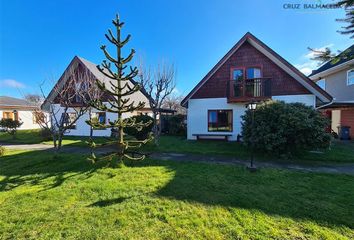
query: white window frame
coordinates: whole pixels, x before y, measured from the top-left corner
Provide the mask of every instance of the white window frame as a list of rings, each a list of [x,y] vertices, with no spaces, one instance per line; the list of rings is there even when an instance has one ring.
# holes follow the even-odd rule
[[[354,78],[353,81],[352,83],[349,83],[349,72],[354,71],[354,68],[347,71],[347,86],[354,85]]]
[[[323,90],[326,90],[326,79],[324,78],[320,79],[315,83],[320,87],[321,87],[318,83],[319,81],[323,81],[324,82],[324,86]]]

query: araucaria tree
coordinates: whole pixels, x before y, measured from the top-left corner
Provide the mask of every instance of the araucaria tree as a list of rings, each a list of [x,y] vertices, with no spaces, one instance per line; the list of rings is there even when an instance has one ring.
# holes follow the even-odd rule
[[[139,130],[152,123],[135,122],[134,118],[123,118],[123,114],[136,111],[144,108],[145,104],[144,102],[140,102],[136,103],[128,97],[137,92],[141,89],[140,85],[135,83],[136,82],[132,79],[138,75],[138,68],[130,66],[128,71],[126,74],[127,65],[133,58],[135,52],[132,48],[130,54],[126,57],[123,56],[122,51],[123,47],[129,42],[131,35],[128,35],[123,41],[121,35],[121,30],[124,24],[124,23],[120,21],[118,14],[115,20],[112,21],[116,29],[115,36],[111,30],[108,30],[108,34],[104,35],[117,51],[114,57],[107,50],[105,45],[101,46],[101,48],[106,58],[102,63],[103,64],[97,66],[98,70],[107,77],[110,79],[106,82],[96,81],[98,88],[109,98],[105,99],[96,99],[91,102],[91,106],[102,111],[106,111],[117,114],[117,120],[111,121],[107,124],[102,124],[94,120],[88,120],[87,123],[94,128],[104,127],[117,129],[118,133],[117,146],[117,151],[104,157],[114,164],[116,160],[120,166],[125,158],[132,160],[143,160],[146,156],[142,154],[136,155],[128,149],[135,149],[146,143],[149,139],[141,140],[126,140],[124,137],[124,129],[128,127],[133,127]],[[93,153],[91,161],[96,161],[96,157]]]

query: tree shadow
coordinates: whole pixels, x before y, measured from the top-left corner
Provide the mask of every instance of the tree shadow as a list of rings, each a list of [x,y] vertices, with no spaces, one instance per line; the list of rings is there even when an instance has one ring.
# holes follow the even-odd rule
[[[174,172],[174,177],[169,183],[156,192],[156,196],[201,203],[203,204],[246,209],[253,211],[260,211],[266,214],[283,216],[298,220],[311,220],[327,227],[344,226],[354,229],[354,177],[347,175],[335,175],[279,170],[263,169],[255,173],[251,173],[244,168],[232,166],[200,163],[182,163],[167,161],[148,160],[140,163],[131,163],[130,166],[164,166]]]
[[[61,153],[55,159],[52,150],[40,150],[38,151],[31,151],[21,152],[1,157],[0,160],[0,176],[4,177],[0,182],[0,191],[8,191],[23,185],[27,185],[31,186],[38,185],[42,185],[43,189],[41,191],[48,190],[60,186],[68,179],[82,175],[83,180],[90,178],[97,169],[102,167],[102,164],[92,164],[86,160],[85,156],[77,154]]]

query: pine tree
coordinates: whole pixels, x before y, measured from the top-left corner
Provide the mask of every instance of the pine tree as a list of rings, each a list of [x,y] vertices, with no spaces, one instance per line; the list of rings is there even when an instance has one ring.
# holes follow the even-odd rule
[[[141,86],[132,79],[138,75],[138,68],[129,66],[128,74],[124,72],[135,53],[133,48],[127,57],[123,57],[122,50],[125,45],[129,42],[131,35],[128,35],[122,42],[121,32],[124,22],[120,22],[118,14],[112,22],[116,29],[116,36],[109,28],[108,34],[104,34],[108,40],[116,48],[116,56],[114,57],[108,52],[105,45],[102,45],[101,48],[107,60],[103,60],[102,64],[97,66],[98,70],[109,79],[107,86],[106,83],[96,80],[96,83],[98,87],[108,98],[105,103],[102,99],[96,99],[92,100],[91,105],[98,110],[117,114],[117,120],[111,121],[107,124],[101,124],[96,120],[94,119],[86,121],[89,125],[95,128],[100,128],[105,127],[110,128],[114,128],[118,130],[117,151],[102,158],[108,159],[111,163],[117,160],[119,165],[122,164],[125,158],[132,160],[143,160],[146,156],[140,153],[136,158],[135,153],[129,150],[139,148],[150,139],[146,139],[142,141],[125,140],[124,136],[124,129],[128,127],[136,128],[138,131],[152,123],[135,122],[134,118],[123,118],[123,113],[133,112],[140,109],[144,108],[145,104],[144,102],[140,102],[136,103],[130,100],[129,96],[141,90]],[[96,161],[96,157],[93,152],[91,160]],[[92,141],[90,146],[94,147],[95,143]]]

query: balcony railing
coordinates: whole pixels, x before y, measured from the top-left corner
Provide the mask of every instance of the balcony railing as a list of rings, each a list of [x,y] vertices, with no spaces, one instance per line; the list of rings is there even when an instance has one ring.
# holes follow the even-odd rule
[[[267,99],[271,97],[271,78],[255,78],[253,79],[246,79],[242,81],[238,81],[232,80],[229,82],[228,91],[228,101],[231,102],[244,102],[252,100],[263,100]]]

